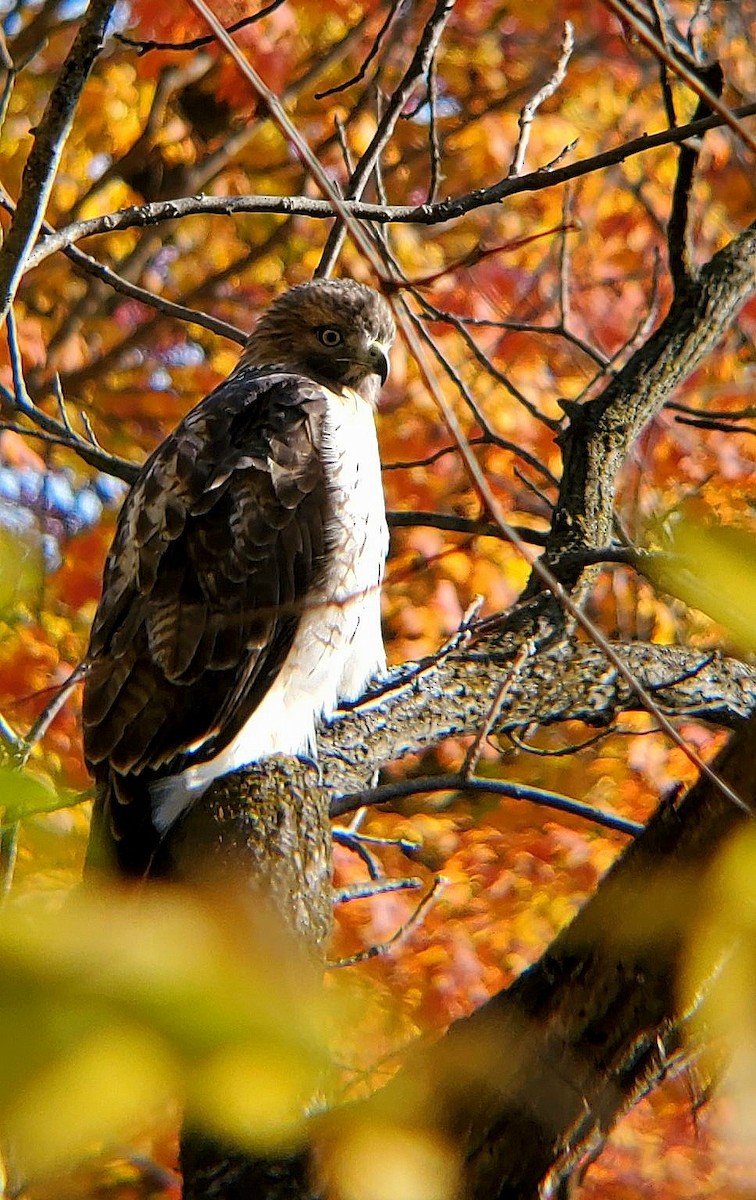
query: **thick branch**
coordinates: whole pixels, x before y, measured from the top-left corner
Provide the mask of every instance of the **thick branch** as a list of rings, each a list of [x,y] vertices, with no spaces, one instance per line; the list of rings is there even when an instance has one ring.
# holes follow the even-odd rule
[[[674,390],[693,371],[724,333],[737,311],[756,287],[756,222],[713,257],[694,280],[676,296],[665,320],[598,397],[583,405],[569,404],[569,426],[560,439],[563,451],[563,476],[547,552],[578,551],[605,545],[610,537],[617,477],[632,444],[645,423],[659,411]],[[576,570],[571,578],[561,580],[568,585],[575,582],[580,572]]]
[[[448,737],[475,734],[482,725],[508,676],[525,634],[498,636],[463,646],[436,665],[431,662],[407,673],[406,681],[379,693],[322,731],[320,753],[324,780],[339,794],[364,788],[376,768]],[[508,686],[507,699],[493,727],[497,733],[520,729],[534,722],[543,726],[577,719],[595,726],[608,726],[620,713],[639,708],[637,698],[596,646],[561,642],[543,648],[516,673]],[[694,649],[640,644],[613,646],[617,653],[668,715],[705,720],[730,727],[756,708],[756,670],[734,659],[714,658]]]
[[[278,759],[248,768],[242,781],[238,775],[224,777],[213,789],[215,804],[213,813],[205,804],[194,805],[178,836],[169,838],[156,853],[152,873],[180,882],[236,878],[277,911],[313,958],[323,960],[332,927],[331,848],[327,791],[317,783],[317,771],[297,760]],[[234,837],[217,837],[219,812],[225,825],[234,829]]]

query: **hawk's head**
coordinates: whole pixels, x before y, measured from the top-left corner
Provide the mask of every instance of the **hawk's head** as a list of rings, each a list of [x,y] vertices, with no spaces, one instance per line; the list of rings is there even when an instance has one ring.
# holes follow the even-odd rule
[[[385,382],[389,369],[389,351],[395,336],[395,327],[390,308],[379,294],[370,288],[352,280],[330,280],[320,279],[293,288],[278,298],[261,318],[248,341],[239,365],[276,366],[332,384],[347,385],[361,393],[366,399],[375,400],[380,383]]]

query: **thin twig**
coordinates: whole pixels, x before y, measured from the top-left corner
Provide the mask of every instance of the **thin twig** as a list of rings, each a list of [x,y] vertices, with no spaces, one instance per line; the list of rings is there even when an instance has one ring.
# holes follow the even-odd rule
[[[567,20],[564,25],[560,56],[552,74],[545,84],[541,87],[522,109],[518,118],[519,132],[512,163],[508,177],[516,177],[522,174],[529,142],[532,124],[536,113],[540,106],[555,93],[566,77],[567,67],[574,49],[574,28],[571,21]]]
[[[266,107],[272,122],[294,149],[298,157],[327,198],[326,205],[337,213],[355,245],[374,269],[377,279],[385,284],[388,280],[382,265],[368,237],[348,209],[319,160],[286,113],[279,99],[264,82],[208,7],[204,0],[187,0],[190,4],[204,19],[220,43],[227,51]],[[289,205],[287,212],[293,211]]]
[[[358,199],[362,194],[378,159],[389,141],[404,108],[417,83],[427,72],[445,26],[454,6],[455,0],[435,0],[434,8],[426,24],[410,64],[390,98],[380,119],[375,133],[351,177],[345,194],[348,199]],[[343,223],[337,222],[329,235],[315,273],[315,277],[328,277],[340,253],[346,231]]]
[[[504,702],[507,697],[522,666],[535,653],[535,643],[530,639],[526,639],[511,662],[492,702],[485,720],[470,746],[464,760],[461,772],[462,778],[469,779],[474,777],[484,746],[501,711]]]
[[[516,463],[513,468],[513,473],[516,477],[530,493],[536,497],[546,511],[546,513],[552,513],[554,508],[554,504],[543,490],[539,488],[537,484],[526,476]]]
[[[73,245],[63,247],[63,254],[81,271],[96,278],[117,292],[137,301],[168,316],[206,328],[212,332],[241,344],[245,343],[248,335],[242,330],[208,314],[165,299],[133,283]],[[15,204],[0,183],[0,205],[12,215],[15,211]],[[41,228],[46,236],[54,235],[56,231],[47,221],[43,221]]]
[[[417,877],[406,877],[408,878],[371,880],[349,884],[334,890],[334,905],[339,905],[356,900],[371,899],[378,895],[403,891],[417,890],[423,886],[423,880]]]
[[[736,421],[750,419],[756,419],[756,406],[751,405],[738,410],[725,410],[697,408],[683,403],[670,401],[665,405],[666,409],[696,417],[702,418],[706,417],[724,421]]]
[[[410,930],[418,927],[425,916],[440,889],[446,881],[438,875],[434,880],[428,892],[411,915],[387,941],[370,947],[347,958],[329,962],[327,966],[332,969],[352,966],[389,953],[406,935]]]
[[[674,420],[679,424],[711,431],[722,432],[728,434],[738,433],[756,436],[756,428],[735,423],[728,423],[724,421],[710,418],[694,418],[677,415]]]
[[[42,740],[53,721],[65,704],[71,691],[82,679],[86,670],[86,662],[81,662],[74,669],[65,681],[54,688],[54,695],[37,718],[28,733],[18,740],[17,753],[17,761],[19,766],[25,765],[35,745]]]
[[[483,596],[477,595],[465,612],[458,628],[436,652],[415,663],[407,664],[390,672],[387,678],[382,679],[377,686],[372,687],[369,694],[354,701],[342,701],[335,715],[335,719],[344,713],[361,714],[383,707],[388,699],[410,691],[424,678],[435,674],[452,655],[458,652],[472,640],[475,619],[483,603]],[[337,802],[331,805],[330,816],[335,817],[341,815]],[[348,812],[359,806],[354,805]]]
[[[561,324],[541,324],[530,322],[499,319],[482,318],[448,312],[439,308],[434,308],[434,314],[428,313],[421,314],[422,319],[432,322],[436,321],[454,324],[458,323],[471,327],[498,329],[514,332],[525,332],[540,335],[562,337],[586,355],[599,367],[605,366],[609,360],[602,352],[584,341],[570,330]]]
[[[42,433],[32,430],[22,430],[27,434],[40,437],[44,440],[72,449],[86,462],[97,469],[132,483],[138,475],[139,467],[107,452],[78,435],[70,433],[66,425],[49,416],[31,400],[25,385],[13,311],[12,306],[7,313],[7,337],[14,384],[15,394],[9,393],[6,388],[1,389],[10,407],[30,419]]]
[[[565,746],[555,749],[535,747],[520,737],[511,729],[507,730],[507,737],[511,740],[515,747],[525,753],[535,757],[550,758],[570,757],[580,752],[593,747],[610,736],[620,734],[624,732],[613,724],[578,744]],[[538,725],[528,726],[526,733],[537,731]],[[637,731],[633,730],[631,736],[636,736]],[[657,733],[656,729],[647,732]]]
[[[677,123],[673,94],[669,77],[669,69],[666,62],[660,60],[659,65],[662,94],[665,110],[670,127],[675,127]],[[666,26],[661,14],[659,0],[648,0],[654,20],[655,32],[669,53],[670,49]]]
[[[429,108],[429,119],[428,140],[430,163],[430,175],[426,200],[426,204],[433,204],[436,200],[441,178],[441,154],[438,130],[438,84],[436,54],[434,53],[429,64],[428,71],[427,101]]]
[[[369,848],[363,844],[363,838],[356,831],[334,827],[332,833],[334,843],[342,846],[360,858],[367,870],[370,880],[376,880],[383,877],[384,872],[379,861]]]
[[[568,229],[571,225],[572,207],[572,189],[567,184],[564,189],[562,208],[562,222],[563,228],[560,234],[559,243],[558,307],[561,328],[565,328],[568,322],[568,317],[570,306],[570,245],[568,237]]]
[[[464,343],[484,370],[503,386],[510,396],[520,404],[532,418],[554,431],[559,430],[560,424],[544,415],[481,350],[463,323],[456,321],[453,314],[446,314],[446,321],[454,327]],[[468,390],[455,373],[454,382],[464,396],[475,417],[492,441],[497,441],[498,436],[490,427],[483,417]],[[521,446],[513,451],[552,484],[557,482],[549,469]],[[420,325],[419,331],[421,339],[428,345],[447,371],[451,373],[452,369],[426,329]],[[409,289],[422,305],[426,314],[435,315],[436,309],[424,296],[416,293],[410,284]],[[504,448],[512,449],[511,443]]]
[[[213,43],[217,39],[212,35],[200,36],[180,43],[133,39],[117,32],[114,37],[123,44],[137,49],[140,57],[154,50],[169,51],[191,51]],[[242,18],[226,28],[226,32],[231,33],[236,32],[257,22],[281,7],[285,0],[272,0],[267,6],[253,15]]]
[[[325,90],[314,93],[314,100],[320,100],[348,89],[365,78],[367,71],[380,49],[384,39],[403,0],[393,0],[384,22],[378,32],[368,53],[359,69],[353,76],[339,84]]]
[[[337,134],[339,144],[344,162],[347,172],[351,173],[354,168],[351,153],[349,148],[344,124],[339,115],[335,113],[334,120],[334,124]]]
[[[14,87],[17,73],[13,65],[12,60],[9,60],[10,65],[2,64],[6,72],[6,75],[0,100],[0,131],[4,126],[6,117]]]

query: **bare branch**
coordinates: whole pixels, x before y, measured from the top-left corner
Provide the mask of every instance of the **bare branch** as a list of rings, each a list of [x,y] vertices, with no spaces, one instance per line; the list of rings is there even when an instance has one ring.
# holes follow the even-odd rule
[[[375,133],[350,179],[346,192],[347,199],[359,199],[381,154],[391,137],[401,114],[417,83],[428,71],[445,26],[454,6],[454,0],[436,0],[433,10],[426,24],[412,59],[402,79],[391,96],[381,116]],[[325,277],[329,275],[338,257],[345,235],[344,224],[337,223],[329,235],[316,271],[314,275]]]
[[[559,501],[549,544],[554,553],[606,543],[610,537],[617,474],[631,444],[645,423],[666,403],[674,388],[690,374],[723,333],[756,286],[756,223],[717,253],[673,303],[664,321],[596,398],[580,405],[563,404],[571,421],[561,439],[564,465]],[[577,574],[565,575],[569,587],[575,585]]]
[[[723,124],[719,117],[714,116],[691,124],[634,139],[615,149],[555,170],[542,170],[513,179],[505,179],[491,186],[431,205],[414,206],[370,204],[333,197],[330,201],[302,196],[190,196],[129,207],[100,217],[79,221],[42,240],[28,258],[28,270],[37,265],[56,251],[85,238],[132,228],[141,228],[192,215],[234,215],[238,213],[265,213],[326,219],[332,218],[335,210],[358,221],[431,225],[443,223],[484,207],[495,205],[512,195],[542,190],[623,161],[627,158],[664,145],[675,144]],[[756,115],[756,102],[736,110],[741,117]]]
[[[167,316],[189,323],[198,325],[239,344],[244,344],[248,335],[243,331],[211,315],[168,300],[131,282],[73,245],[63,247],[63,253],[80,271],[97,279],[119,293],[127,296]],[[12,215],[16,207],[0,183],[0,205]],[[43,220],[41,230],[48,236],[55,235],[55,228]]]
[[[660,61],[659,65],[662,94],[665,110],[670,127],[675,127],[677,123],[673,94],[669,77],[669,70],[666,61]],[[662,17],[660,0],[650,0],[650,8],[653,16],[655,31],[669,53],[669,40],[665,22]]]
[[[744,127],[735,113],[722,103],[699,76],[670,49],[665,46],[645,23],[637,18],[622,0],[603,0],[607,6],[630,25],[639,38],[651,49],[659,60],[664,63],[677,75],[684,80],[695,94],[728,125],[752,152],[756,153],[756,140]]]
[[[21,426],[5,425],[9,428],[73,450],[81,459],[97,469],[131,483],[136,478],[139,468],[133,464],[110,454],[89,440],[72,433],[68,421],[59,422],[44,412],[31,400],[25,384],[12,307],[7,313],[7,330],[9,353],[14,381],[14,395],[2,388],[8,406],[30,419],[38,429],[30,431]]]
[[[428,140],[430,163],[429,183],[426,200],[426,204],[433,204],[436,200],[441,178],[441,150],[439,141],[438,122],[438,84],[436,54],[434,53],[429,64],[427,76],[427,100],[429,112],[428,121]]]
[[[342,710],[319,734],[319,755],[325,782],[339,795],[369,787],[375,769],[449,737],[474,735],[491,709],[523,637],[538,636],[537,622],[541,607],[518,606],[507,617],[485,618],[464,629],[450,648],[399,671],[375,685],[365,697]],[[756,708],[756,670],[743,663],[679,647],[612,643],[625,668],[622,673],[608,664],[602,650],[596,646],[556,640],[540,648],[537,656],[517,676],[493,728],[498,735],[536,722],[543,726],[574,720],[605,728],[621,713],[644,707],[625,676],[631,675],[668,716],[704,720],[731,727]]]
[[[366,1100],[318,1117],[304,1150],[264,1158],[229,1150],[189,1135],[181,1151],[189,1200],[207,1195],[206,1181],[222,1182],[227,1200],[242,1200],[249,1195],[314,1200],[323,1193],[316,1173],[320,1146],[337,1144],[343,1131],[373,1125],[440,1136],[458,1152],[463,1169],[456,1193],[468,1200],[490,1200],[491,1196],[548,1197],[562,1196],[577,1166],[598,1149],[615,1120],[678,1062],[684,1013],[674,985],[684,947],[701,918],[709,896],[701,887],[702,874],[743,819],[709,778],[703,778],[685,795],[662,802],[653,818],[616,863],[595,894],[530,969],[426,1049],[419,1047],[393,1081]],[[752,718],[715,761],[716,771],[753,804],[756,800],[756,719]],[[229,805],[219,784],[212,803]]]
[[[224,47],[265,105],[271,120],[294,150],[304,166],[321,189],[349,232],[354,244],[373,268],[377,279],[383,282],[387,282],[381,261],[374,251],[369,239],[349,211],[317,157],[288,116],[278,98],[265,83],[244,56],[203,0],[189,0],[190,4],[205,20],[217,39]]]
[[[191,51],[215,43],[215,35],[205,35],[179,43],[134,39],[116,32],[115,38],[125,45],[136,48],[140,57],[154,50]],[[226,28],[226,32],[230,34],[252,25],[281,7],[285,0],[272,0],[268,5],[256,13],[240,19]]]
[[[0,253],[0,325],[6,317],[27,266],[27,260],[39,232],[62,152],[70,131],[80,95],[92,67],[102,48],[106,30],[114,5],[114,0],[91,0],[73,45],[59,73],[34,136],[34,142],[24,168],[17,210]]]
[[[388,525],[393,528],[411,528],[419,526],[430,527],[471,536],[483,536],[506,540],[500,529],[491,523],[446,514],[410,510],[406,511],[387,511]],[[536,546],[544,546],[547,537],[546,533],[521,526],[515,526],[523,541]]]
[[[742,810],[745,802],[724,782],[717,780],[711,768],[677,730],[659,707],[654,698],[626,665],[596,625],[585,613],[548,566],[547,556],[536,558],[510,525],[500,503],[490,487],[483,471],[466,439],[456,414],[445,395],[424,356],[420,338],[425,336],[425,331],[403,301],[393,307],[399,328],[420,369],[422,375],[458,447],[471,481],[487,511],[531,567],[533,584],[527,594],[535,592],[538,587],[547,588],[560,610],[587,634],[621,676],[646,710],[653,715],[661,728],[703,774],[715,781],[735,807]],[[720,318],[726,323],[756,284],[751,262],[751,270],[745,281],[737,271],[737,284],[727,297],[729,304],[723,303]],[[720,251],[707,266],[713,273],[715,261],[721,272],[725,251]],[[756,256],[756,225],[754,225],[752,252]],[[678,370],[684,369],[683,363],[678,363]],[[716,336],[716,331],[710,331],[710,336]]]
[[[667,234],[670,270],[676,295],[687,287],[695,271],[689,241],[689,207],[694,175],[700,152],[700,142],[688,140],[680,146],[678,167],[673,194]],[[723,89],[724,79],[721,68],[718,63],[701,73],[708,85],[719,95]],[[700,99],[693,120],[709,115],[710,108],[707,100]]]
[[[476,734],[465,756],[461,775],[466,781],[473,778],[485,745],[491,733],[518,674],[528,659],[536,653],[537,647],[535,640],[526,638],[522,643],[511,663],[508,672],[503,679],[486,716],[485,720]]]
[[[331,806],[331,816],[338,817],[359,807],[384,803],[412,796],[442,792],[465,793],[486,793],[514,800],[530,802],[542,807],[586,820],[602,827],[631,836],[637,836],[643,826],[576,800],[546,790],[501,780],[479,777],[464,771],[454,774],[415,778],[391,782],[378,787],[339,797]]]
[[[393,935],[384,942],[372,945],[346,958],[331,961],[327,964],[330,969],[353,966],[359,963],[368,961],[388,953],[406,936],[409,931],[418,928],[444,883],[442,877],[436,877],[429,890],[416,907],[409,917],[396,931]]]
[[[508,394],[520,404],[533,418],[553,431],[559,430],[559,422],[547,418],[503,372],[496,367],[477,345],[463,322],[459,321],[454,314],[445,313],[443,319],[454,327],[473,356],[486,371],[504,387]],[[476,419],[484,429],[489,440],[497,442],[497,436],[490,428],[480,412],[478,406],[462,383],[454,377]],[[514,449],[510,443],[504,447],[511,449],[526,461],[550,483],[556,485],[557,481],[549,469],[522,448]],[[433,318],[440,311],[414,288],[410,285],[409,290],[423,306],[425,316]],[[445,360],[427,331],[421,327],[419,331],[422,338],[432,349],[444,366],[448,370]]]
[[[697,417],[707,417],[723,421],[737,421],[749,419],[756,419],[756,406],[751,405],[738,410],[721,410],[698,408],[689,405],[676,402],[670,402],[665,406],[669,410]]]
[[[756,436],[756,427],[752,427],[711,418],[693,418],[679,415],[675,417],[677,423],[710,431],[722,432],[727,434],[738,433]]]
[[[554,71],[548,80],[535,94],[521,110],[518,121],[519,133],[509,173],[509,178],[520,176],[524,168],[525,159],[530,138],[531,128],[535,115],[540,106],[555,93],[565,78],[568,64],[574,49],[574,28],[570,20],[565,21],[560,56]]]
[[[371,64],[380,50],[385,37],[403,0],[392,0],[388,13],[374,40],[368,53],[357,72],[353,76],[339,84],[314,94],[314,99],[321,100],[333,95],[347,90],[357,83],[363,80]]]

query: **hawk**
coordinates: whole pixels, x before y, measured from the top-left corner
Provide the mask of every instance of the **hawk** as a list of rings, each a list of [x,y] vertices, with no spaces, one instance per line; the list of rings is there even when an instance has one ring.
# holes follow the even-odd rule
[[[380,588],[389,544],[373,410],[386,377],[395,328],[388,304],[373,290],[352,280],[318,280],[286,291],[260,318],[232,374],[193,409],[148,459],[124,502],[104,571],[103,586],[87,652],[83,702],[84,751],[97,786],[87,864],[144,876],[162,835],[217,777],[273,754],[314,755],[316,725],[345,699],[355,698],[386,665],[380,622]]]

